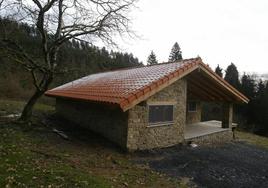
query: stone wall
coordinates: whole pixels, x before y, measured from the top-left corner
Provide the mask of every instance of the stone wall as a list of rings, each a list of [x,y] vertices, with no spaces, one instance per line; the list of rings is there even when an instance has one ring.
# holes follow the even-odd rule
[[[174,145],[180,143],[184,141],[184,129],[186,121],[186,86],[187,84],[185,79],[181,79],[162,90],[149,98],[144,102],[137,105],[128,111],[129,115],[128,123],[128,127],[127,148],[130,150],[139,150],[166,147]],[[158,103],[174,103],[174,123],[169,125],[151,126],[149,125],[148,118],[149,114],[148,109],[148,104],[155,104]]]
[[[194,143],[202,145],[207,144],[221,144],[227,142],[229,142],[233,140],[233,133],[230,128],[229,130],[226,130],[218,132],[205,135],[204,135],[197,137],[189,139],[188,139],[185,141],[190,141]]]
[[[186,120],[186,124],[191,124],[196,123],[201,121],[201,118],[202,106],[200,101],[196,101],[197,108],[196,112],[189,112],[187,107]]]
[[[123,148],[126,148],[127,129],[127,125],[128,113],[122,111],[119,107],[106,105],[102,104],[92,103],[81,101],[64,100],[57,98],[56,101],[56,110],[58,114],[68,120],[91,130],[100,134],[117,144]]]
[[[87,128],[100,134],[122,147],[131,151],[165,147],[171,146],[180,143],[184,141],[184,130],[186,122],[186,92],[187,83],[185,79],[181,79],[160,91],[146,100],[135,106],[126,112],[123,112],[119,107],[81,101],[77,101],[57,98],[56,103],[56,109],[58,114],[68,120]],[[174,123],[166,125],[159,125],[155,126],[149,125],[148,119],[149,115],[148,109],[150,104],[174,104],[173,116],[174,118]]]

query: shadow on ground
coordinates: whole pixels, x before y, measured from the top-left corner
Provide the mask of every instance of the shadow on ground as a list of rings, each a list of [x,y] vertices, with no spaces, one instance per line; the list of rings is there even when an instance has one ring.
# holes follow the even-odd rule
[[[136,164],[145,165],[158,172],[163,173],[172,178],[179,179],[184,177],[191,182],[189,185],[200,187],[216,188],[226,187],[235,188],[254,187],[263,188],[268,187],[268,150],[257,146],[238,141],[229,143],[224,145],[210,146],[202,146],[194,148],[186,146],[178,146],[169,148],[147,151],[142,151],[127,155],[121,149],[102,137],[76,125],[52,115],[44,120],[43,124],[51,128],[55,128],[67,134],[69,138],[66,143],[70,142],[70,146],[81,149],[78,150],[85,150],[89,152],[99,153],[99,157],[105,157],[113,153],[114,155],[127,156],[127,160],[133,161]],[[35,136],[39,137],[43,137],[54,145],[58,143],[60,148],[64,149],[62,143],[54,142],[53,141],[54,136],[50,134],[45,134],[40,133],[38,136],[35,131]]]
[[[52,130],[56,129],[64,134],[69,137],[65,141],[72,143],[74,145],[79,145],[88,149],[113,152],[123,154],[127,152],[123,150],[118,146],[108,140],[99,134],[91,131],[78,125],[56,115],[57,114],[53,114],[49,116],[48,116],[42,120],[42,124],[48,127]]]
[[[197,184],[198,187],[218,187],[216,188],[225,187],[232,187],[236,188],[245,187],[257,187],[259,188],[268,187],[268,149],[261,148],[238,141],[215,147],[207,146],[193,148],[181,146],[154,151],[138,152],[136,157],[135,162],[148,164],[151,168],[168,175],[172,177],[187,177]]]

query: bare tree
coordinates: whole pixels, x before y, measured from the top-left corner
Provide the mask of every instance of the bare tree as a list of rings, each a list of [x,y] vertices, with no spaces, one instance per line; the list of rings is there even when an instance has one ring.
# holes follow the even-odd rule
[[[136,0],[0,0],[0,16],[18,21],[23,21],[36,27],[41,37],[41,42],[39,48],[42,48],[42,57],[37,59],[32,57],[32,54],[25,52],[22,46],[10,38],[5,36],[0,39],[0,47],[9,58],[20,64],[31,73],[35,89],[34,93],[25,106],[22,112],[20,119],[27,122],[31,117],[33,107],[37,101],[47,90],[57,72],[57,59],[59,50],[64,43],[72,39],[85,40],[91,42],[99,39],[108,44],[113,45],[117,45],[113,39],[117,35],[121,36],[134,34],[130,30],[129,26],[131,22],[128,15]]]

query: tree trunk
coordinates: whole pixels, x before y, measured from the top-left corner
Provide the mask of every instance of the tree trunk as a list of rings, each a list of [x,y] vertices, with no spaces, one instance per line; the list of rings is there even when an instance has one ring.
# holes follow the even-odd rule
[[[19,120],[24,121],[29,121],[32,115],[33,108],[39,98],[43,95],[45,91],[41,91],[37,90],[35,92],[24,107],[24,108],[20,117]]]
[[[33,108],[39,98],[47,91],[48,87],[53,80],[53,74],[51,73],[49,74],[45,74],[41,83],[43,83],[41,89],[36,89],[34,94],[33,95],[29,100],[26,105],[25,105],[21,115],[19,119],[21,121],[29,121],[32,115]]]

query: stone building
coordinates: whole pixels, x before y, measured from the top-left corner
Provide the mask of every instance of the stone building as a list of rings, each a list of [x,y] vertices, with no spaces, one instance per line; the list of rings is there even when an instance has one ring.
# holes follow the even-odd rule
[[[56,97],[56,110],[59,115],[69,120],[100,134],[125,149],[130,150],[140,150],[172,146],[187,140],[198,140],[205,141],[201,138],[209,138],[218,141],[231,139],[232,113],[232,103],[248,103],[248,99],[220,77],[206,65],[202,62],[201,58],[196,58],[170,63],[165,63],[149,66],[144,66],[101,73],[90,75],[45,92],[47,96]],[[222,103],[222,108],[223,112],[222,123],[220,122],[202,124],[201,119],[202,101],[216,101]],[[218,125],[222,127],[214,128]]]

